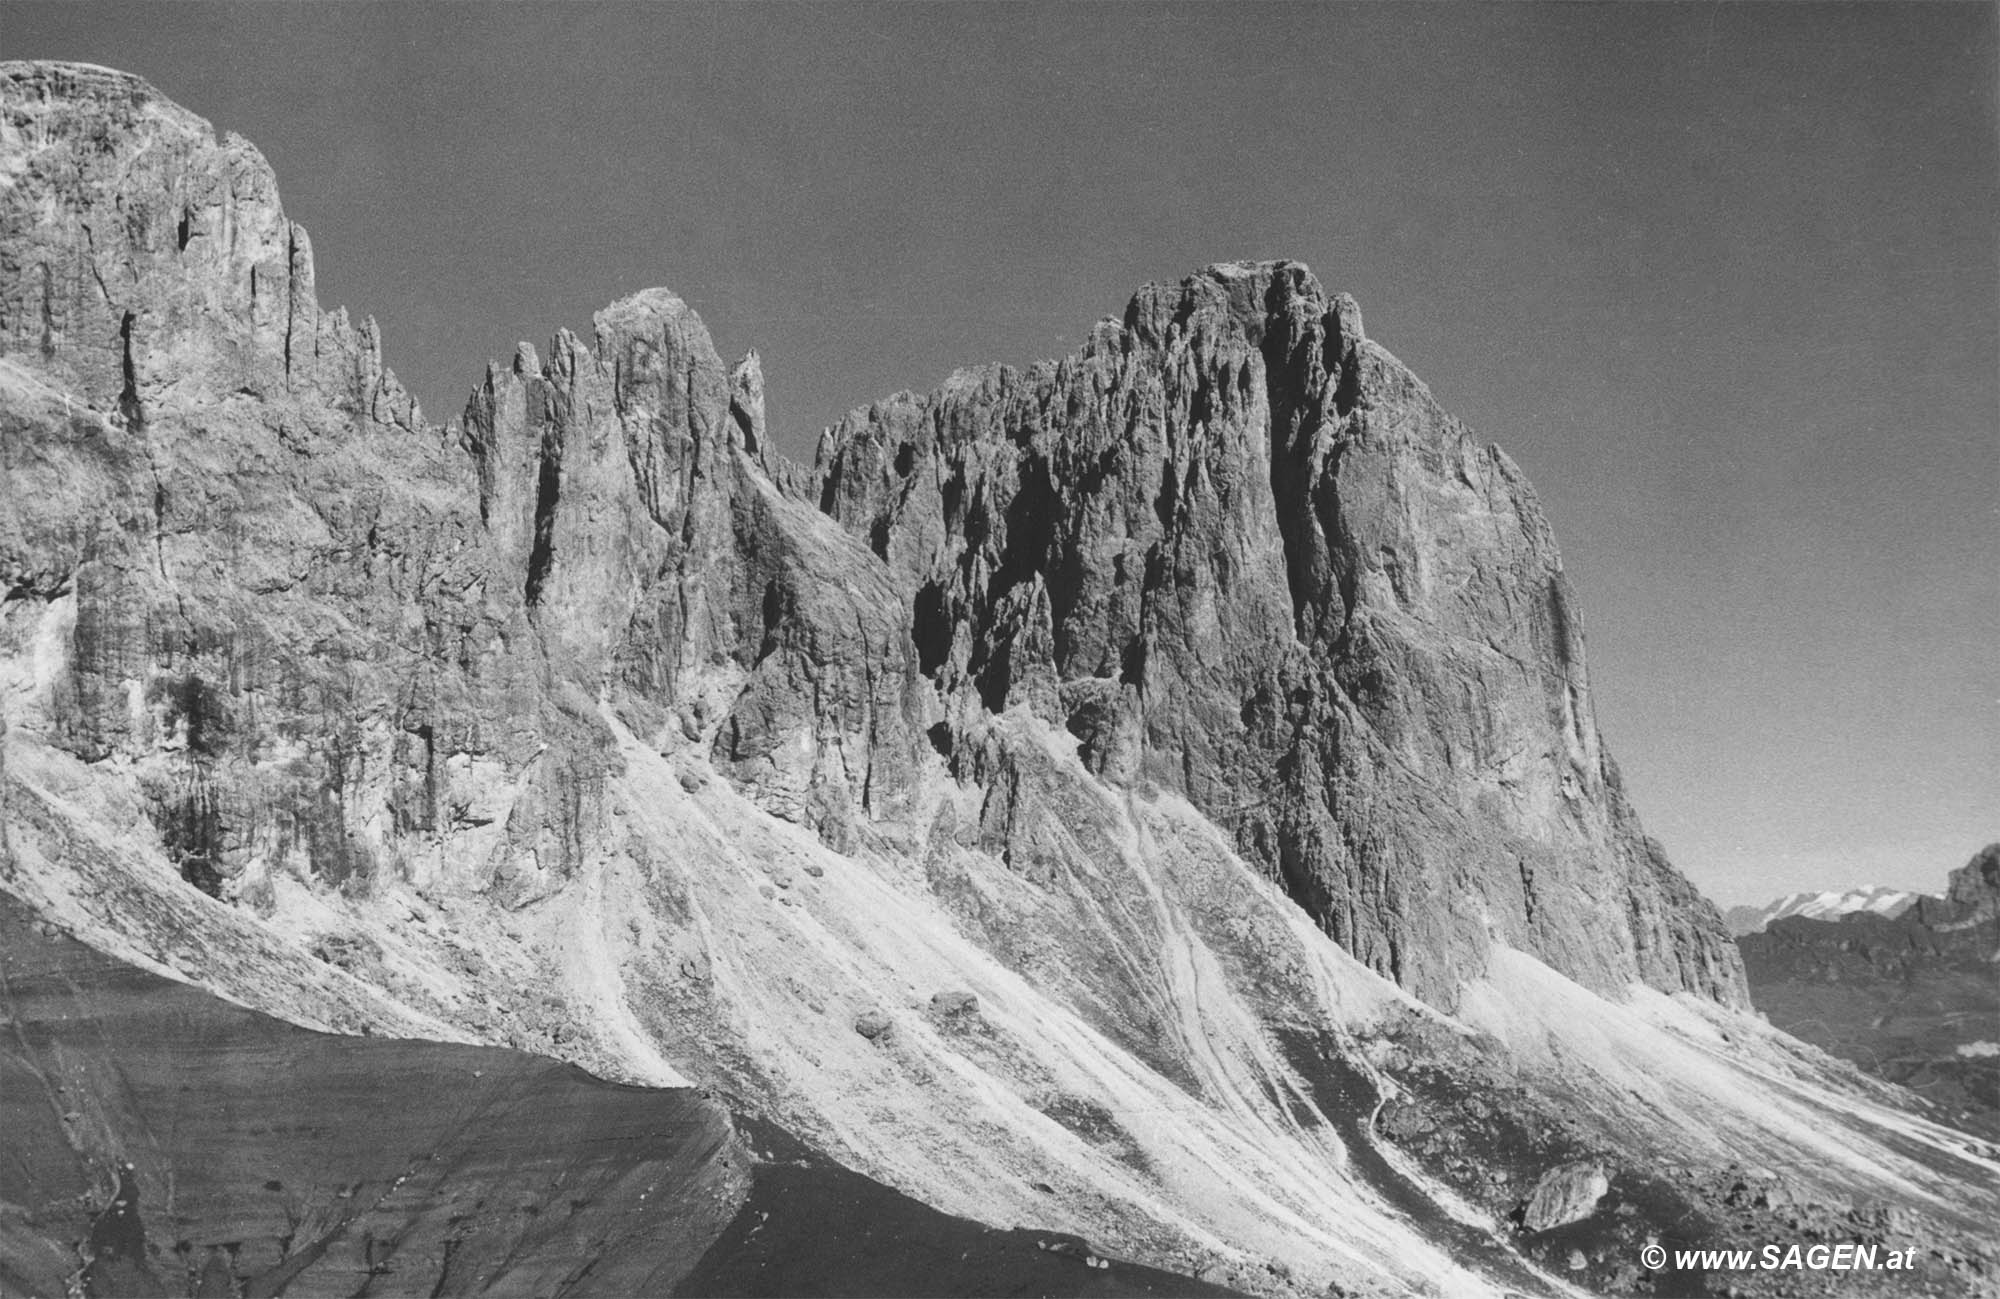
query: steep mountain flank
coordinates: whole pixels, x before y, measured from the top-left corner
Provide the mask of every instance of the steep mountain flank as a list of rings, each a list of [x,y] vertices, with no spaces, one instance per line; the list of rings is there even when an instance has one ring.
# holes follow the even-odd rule
[[[1999,1203],[1994,1150],[1904,1111],[1906,1099],[1742,1014],[1741,968],[1716,916],[1641,833],[1592,722],[1580,627],[1546,523],[1516,468],[1472,439],[1301,265],[1227,265],[1142,293],[1071,359],[1023,372],[983,369],[855,413],[805,467],[773,452],[756,355],[727,367],[687,305],[651,289],[488,371],[455,424],[428,424],[382,365],[376,331],[314,301],[309,241],[284,216],[264,160],[129,76],[79,65],[0,64],[0,889],[100,951],[310,1028],[532,1049],[626,1083],[709,1086],[742,1114],[933,1208],[1261,1294],[1633,1290],[1628,1249],[1652,1232],[1699,1244],[1750,1228],[1699,1209],[1697,1191],[1751,1158],[1835,1215],[1893,1213],[1952,1288],[1988,1265],[1976,1228]],[[1575,1167],[1600,1168],[1621,1199],[1536,1231],[1514,1212]],[[762,1267],[766,1239],[741,1220],[719,1247]],[[1451,1141],[1383,1126],[1398,1097]]]
[[[1783,1030],[1921,1094],[1953,1122],[1991,1137],[2000,1137],[2000,956],[2000,843],[1985,848],[1952,874],[1945,897],[1918,897],[1894,916],[1860,912],[1829,920],[1796,915],[1775,920],[1764,931],[1739,938],[1755,1006]]]

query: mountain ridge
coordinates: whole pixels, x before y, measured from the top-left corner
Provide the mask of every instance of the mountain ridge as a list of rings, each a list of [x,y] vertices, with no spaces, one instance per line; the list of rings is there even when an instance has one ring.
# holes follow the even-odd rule
[[[952,1213],[1074,1230],[1124,1257],[1263,1294],[1629,1287],[1644,1230],[1715,1241],[1746,1230],[1709,1190],[1730,1160],[1760,1159],[1846,1231],[1899,1204],[1951,1258],[1991,1192],[1992,1150],[1900,1109],[1897,1095],[1755,1023],[1721,919],[1643,834],[1591,718],[1581,625],[1532,489],[1363,332],[1358,310],[1295,263],[1230,264],[1143,291],[1065,362],[961,372],[930,395],[885,398],[831,429],[810,467],[771,454],[755,357],[726,367],[693,311],[660,289],[620,300],[575,334],[491,366],[456,425],[430,425],[383,364],[378,331],[317,304],[309,238],[283,215],[268,165],[133,79],[59,65],[0,65],[0,244],[24,271],[0,285],[0,581],[2,888],[95,947],[311,1027],[515,1045],[630,1083],[712,1085],[858,1171]],[[1596,1158],[1635,1213],[1594,1210],[1588,1258],[1504,1225],[1553,1165]],[[1475,1133],[1502,1153],[1472,1172],[1439,1127]]]
[[[877,684],[916,668],[945,702],[974,695],[992,712],[1028,695],[1009,675],[1042,672],[1041,712],[1080,736],[1100,777],[1165,782],[1206,807],[1270,804],[1233,827],[1240,845],[1364,962],[1444,1005],[1496,933],[1607,991],[1631,977],[1741,1002],[1740,976],[1716,915],[1639,829],[1590,717],[1581,632],[1548,526],[1520,472],[1494,448],[1480,449],[1391,355],[1366,339],[1352,298],[1327,295],[1303,265],[1223,264],[1176,286],[1150,286],[1068,362],[960,372],[933,397],[874,404],[872,426],[837,425],[811,472],[781,471],[801,499],[844,524],[904,580],[843,560],[837,580],[871,584],[861,641],[841,648]],[[521,582],[519,610],[587,694],[615,681],[619,707],[645,714],[675,704],[681,662],[726,657],[758,674],[773,599],[798,601],[822,636],[851,614],[817,617],[798,582],[805,552],[767,572],[754,557],[778,535],[825,534],[760,500],[761,434],[692,310],[657,288],[600,311],[592,343],[559,333],[545,365],[531,349],[489,370],[458,428],[476,473],[486,595]],[[166,191],[195,188],[159,212],[134,193],[125,213],[131,253],[100,249],[86,221],[78,249],[45,260],[38,304],[9,303],[13,337],[142,428],[153,389],[186,389],[192,371],[218,390],[318,396],[423,443],[421,414],[382,364],[378,333],[314,302],[310,238],[277,207],[275,183],[252,147],[235,136]],[[838,837],[866,780],[844,762],[756,781],[769,802]],[[880,692],[868,700],[867,778],[896,784],[920,755],[914,713]],[[580,735],[552,794],[585,809],[603,739]],[[762,719],[733,718],[724,739],[731,770],[765,759]],[[148,121],[157,93],[91,73],[79,85]],[[121,275],[165,280],[166,291],[113,317],[103,286]],[[1514,570],[1440,567],[1434,525]],[[419,506],[431,534],[397,538],[410,562],[425,563],[455,505],[434,499]],[[198,146],[186,119],[162,112],[144,163]],[[345,817],[319,834],[334,883],[356,868]],[[213,346],[212,311],[232,304],[249,320],[249,336]],[[426,446],[413,469],[439,485],[465,471]],[[160,815],[197,831],[210,814],[184,801]],[[578,823],[568,814],[549,833],[573,862]],[[211,872],[232,850],[202,842],[189,851]],[[70,343],[71,318],[118,347]],[[394,834],[365,833],[370,858],[396,852]],[[1592,884],[1603,862],[1615,862],[1624,888]],[[572,429],[591,443],[588,462],[563,451]],[[756,538],[740,535],[741,511],[764,511]],[[1508,748],[1516,753],[1496,782],[1482,774]],[[1430,862],[1444,855],[1467,863],[1445,879]],[[971,645],[939,643],[970,619]],[[1477,682],[1467,717],[1457,681]]]

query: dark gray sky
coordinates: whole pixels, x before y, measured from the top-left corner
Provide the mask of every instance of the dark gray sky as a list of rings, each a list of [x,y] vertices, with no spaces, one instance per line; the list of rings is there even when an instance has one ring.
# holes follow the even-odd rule
[[[1316,6],[33,5],[0,3],[0,55],[81,59],[139,72],[185,106],[256,141],[276,167],[288,211],[313,232],[323,301],[379,318],[388,359],[437,419],[456,412],[485,362],[638,288],[663,283],[698,306],[727,357],[760,348],[780,443],[797,455],[842,411],[900,387],[928,388],[959,364],[1059,355],[1141,284],[1237,257],[1299,257],[1361,300],[1369,332],[1422,374],[1445,403],[1510,451],[1536,482],[1582,596],[1600,721],[1648,825],[1696,882],[1724,904],[1855,882],[1931,887],[2000,831],[2000,183],[1996,170],[1996,7],[1984,4],[1760,4]]]

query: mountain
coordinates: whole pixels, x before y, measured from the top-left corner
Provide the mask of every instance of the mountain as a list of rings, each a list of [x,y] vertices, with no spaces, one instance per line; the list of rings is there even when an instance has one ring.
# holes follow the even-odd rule
[[[1701,1268],[1649,1276],[1633,1261],[1648,1238],[1694,1245],[1847,1239],[1918,1248],[1924,1283],[1961,1294],[1999,1265],[1983,1229],[2000,1205],[2000,1151],[1911,1110],[1911,1098],[1772,1029],[1748,1010],[1742,963],[1718,916],[1644,834],[1595,727],[1577,604],[1532,488],[1364,330],[1357,306],[1295,262],[1230,263],[1143,290],[1064,361],[976,370],[860,408],[823,436],[811,466],[776,453],[756,355],[726,366],[691,308],[652,288],[486,370],[458,421],[429,423],[384,364],[379,330],[318,304],[310,239],[285,217],[264,159],[130,76],[77,64],[0,66],[0,586],[0,885],[44,924],[130,964],[312,1030],[534,1051],[626,1085],[704,1087],[740,1118],[946,1215],[1086,1239],[1099,1256],[1261,1294],[1700,1292]],[[141,1204],[163,1203],[181,1173],[140,1140],[70,1145],[105,1208],[129,1178]]]
[[[1851,914],[1865,912],[1893,918],[1900,915],[1916,902],[1919,894],[1878,885],[1841,891],[1799,892],[1784,896],[1762,907],[1740,906],[1730,908],[1724,914],[1724,923],[1735,937],[1762,932],[1773,920],[1799,915],[1811,919],[1836,919]]]
[[[1794,915],[1739,940],[1755,1006],[1780,1028],[1923,1096],[1954,1123],[2000,1140],[2000,936],[2000,844],[1993,844],[1952,873],[1945,897],[1918,897],[1888,916],[1860,910],[1833,920]]]

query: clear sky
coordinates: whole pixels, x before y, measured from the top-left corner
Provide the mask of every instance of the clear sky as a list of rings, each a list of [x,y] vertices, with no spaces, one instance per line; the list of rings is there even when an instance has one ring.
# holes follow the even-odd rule
[[[760,348],[777,439],[796,456],[843,410],[902,387],[926,389],[959,364],[1060,355],[1142,283],[1243,257],[1299,257],[1361,300],[1369,330],[1533,477],[1582,597],[1599,719],[1648,826],[1698,884],[1724,904],[1859,882],[1930,888],[2000,831],[2000,182],[1996,166],[1996,7],[1987,4],[802,6],[514,5],[0,5],[0,55],[88,60],[139,72],[180,103],[255,141],[276,166],[288,211],[313,232],[324,301],[379,318],[388,359],[437,419],[456,413],[484,364],[639,287],[665,284],[698,306],[727,358]]]

